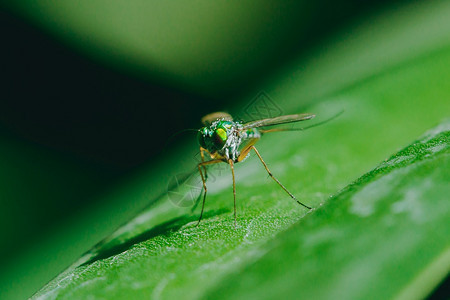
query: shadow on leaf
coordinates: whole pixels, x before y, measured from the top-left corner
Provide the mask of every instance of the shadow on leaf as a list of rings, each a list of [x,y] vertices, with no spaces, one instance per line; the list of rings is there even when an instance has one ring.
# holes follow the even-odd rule
[[[119,254],[130,249],[134,245],[148,240],[161,235],[168,235],[178,230],[185,225],[191,222],[198,220],[198,216],[181,216],[168,221],[154,227],[134,237],[127,240],[122,243],[109,246],[108,245],[111,241],[109,243],[105,244],[100,243],[96,248],[95,252],[91,253],[92,257],[88,260],[80,265],[81,266],[88,265],[96,261],[108,258]],[[222,214],[229,210],[224,209],[210,211],[204,213],[203,220]]]

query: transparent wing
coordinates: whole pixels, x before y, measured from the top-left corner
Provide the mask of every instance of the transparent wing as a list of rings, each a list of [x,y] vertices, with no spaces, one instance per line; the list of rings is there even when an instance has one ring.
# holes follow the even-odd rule
[[[345,112],[343,110],[341,111],[335,115],[317,123],[305,127],[297,128],[278,128],[262,129],[258,130],[262,133],[274,132],[289,131],[302,131],[315,127],[322,125],[329,122],[338,117]]]
[[[296,122],[307,120],[314,118],[316,116],[313,114],[305,113],[303,114],[299,114],[287,115],[271,118],[270,118],[254,121],[249,122],[245,124],[243,124],[243,129],[247,129],[251,128],[260,127],[271,126]]]

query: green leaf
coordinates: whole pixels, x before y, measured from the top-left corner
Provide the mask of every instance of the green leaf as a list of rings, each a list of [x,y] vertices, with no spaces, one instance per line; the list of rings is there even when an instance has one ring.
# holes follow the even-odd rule
[[[348,47],[355,50],[325,52],[326,59],[293,65],[291,70],[285,70],[264,89],[273,101],[285,114],[306,112],[305,104],[298,98],[317,99],[307,110],[318,115],[316,123],[344,110],[344,114],[327,124],[304,132],[275,133],[264,136],[257,146],[272,172],[300,201],[316,208],[309,212],[294,202],[270,179],[256,156],[236,165],[238,226],[234,228],[231,176],[227,168],[211,169],[205,215],[199,226],[195,226],[199,210],[191,214],[190,209],[174,205],[173,195],[168,194],[85,255],[81,259],[38,292],[34,297],[63,298],[71,299],[92,297],[113,299],[134,298],[229,298],[233,297],[270,298],[285,296],[311,298],[421,298],[428,294],[449,271],[449,207],[448,203],[449,123],[445,122],[414,143],[409,143],[449,115],[448,99],[450,94],[450,52],[446,41],[433,43],[424,35],[415,35],[399,30],[405,34],[371,36],[370,44],[362,37]],[[410,50],[383,52],[382,46],[395,44],[399,39],[402,46],[422,42],[429,46]],[[366,37],[373,27],[368,26],[357,35]],[[380,68],[376,63],[382,61],[383,53],[389,57]],[[424,32],[431,32],[434,27],[425,22]],[[416,14],[410,13],[406,19],[417,21]],[[140,195],[140,191],[130,189],[128,195]],[[131,197],[122,192],[123,201],[130,201]],[[353,60],[361,63],[355,65],[345,64]],[[374,45],[382,45],[373,53]],[[410,145],[392,156],[405,145]]]
[[[42,289],[36,296],[56,296],[69,299],[93,296],[115,299],[147,297],[169,299],[176,297],[191,299],[200,297],[223,298],[246,296],[258,299],[279,296],[314,298],[390,298],[401,295],[405,298],[425,296],[445,275],[450,265],[448,220],[450,216],[448,176],[449,162],[450,123],[445,122],[414,143],[399,152],[330,198],[331,193],[338,190],[365,165],[358,154],[364,148],[363,157],[371,157],[363,145],[374,147],[373,151],[382,151],[384,135],[372,127],[378,119],[369,117],[376,113],[375,109],[362,110],[363,117],[351,109],[351,100],[347,100],[347,109],[344,115],[333,122],[305,133],[286,133],[265,137],[271,145],[262,140],[260,150],[273,172],[300,200],[317,208],[309,213],[290,199],[266,174],[259,161],[254,157],[237,167],[238,225],[235,229],[232,214],[232,197],[229,174],[220,174],[226,170],[210,171],[218,177],[211,184],[211,192],[208,196],[205,217],[199,227],[195,226],[198,214],[190,214],[188,209],[173,209],[173,204],[167,196],[88,253],[81,260]],[[373,103],[360,101],[359,106],[371,107]],[[384,82],[392,82],[393,78],[386,76]],[[387,114],[377,113],[385,119]]]
[[[314,299],[393,299],[417,299],[425,297],[447,273],[450,267],[450,229],[448,225],[450,214],[449,196],[450,142],[450,121],[436,128],[422,139],[405,148],[347,187],[321,207],[272,241],[266,248],[271,250],[254,264],[246,267],[240,273],[225,277],[219,285],[206,294],[212,298],[220,298],[273,299],[279,297]]]

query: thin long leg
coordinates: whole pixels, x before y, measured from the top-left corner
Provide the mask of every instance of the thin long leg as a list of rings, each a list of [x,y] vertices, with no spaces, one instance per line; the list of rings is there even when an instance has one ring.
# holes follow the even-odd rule
[[[207,151],[202,147],[200,147],[200,151],[201,161],[202,163],[205,162],[204,153],[204,151]],[[207,170],[205,166],[203,166],[203,168],[205,176],[205,180],[207,180],[208,179]]]
[[[206,165],[208,165],[223,162],[222,160],[216,159],[218,160],[213,160],[199,163],[198,166],[199,173],[200,173],[203,185],[204,193],[203,199],[201,212],[197,225],[198,226],[201,220],[203,215],[206,197],[207,192],[206,181],[204,176],[202,172],[202,166],[204,169]]]
[[[293,199],[299,204],[305,207],[305,208],[312,209],[312,208],[302,203],[295,198],[295,196],[286,189],[283,184],[276,179],[271,172],[261,156],[257,150],[253,145],[252,148],[254,150],[264,166],[270,177],[280,185],[290,196]]]
[[[195,202],[192,208],[191,209],[191,213],[193,213],[196,209],[199,203],[200,203],[200,199],[202,198],[203,190],[203,185],[200,193],[195,201]]]
[[[202,188],[201,192],[195,201],[195,202],[192,208],[191,207],[191,212],[194,212],[197,207],[199,203],[201,198],[202,198],[203,189]],[[207,151],[202,147],[200,147],[200,150],[201,162],[204,162],[205,160],[204,155],[204,151]],[[205,175],[205,183],[208,179],[207,170],[205,166],[203,166],[203,170]]]
[[[233,186],[234,205],[234,217],[235,229],[236,227],[237,222],[236,219],[236,189],[235,180],[234,165],[233,161],[230,159],[229,158],[228,162],[230,166],[232,174]]]

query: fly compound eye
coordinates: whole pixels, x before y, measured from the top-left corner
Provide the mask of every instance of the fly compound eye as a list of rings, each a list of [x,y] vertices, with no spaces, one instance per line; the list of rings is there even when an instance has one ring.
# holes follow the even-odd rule
[[[222,149],[224,146],[227,140],[227,131],[222,128],[217,128],[214,132],[212,137],[213,139],[214,147],[215,145],[216,149]]]
[[[203,130],[206,128],[204,128],[200,130],[199,130],[197,134],[197,137],[199,145],[203,148],[206,149],[206,145],[204,137],[205,137],[205,130]]]

